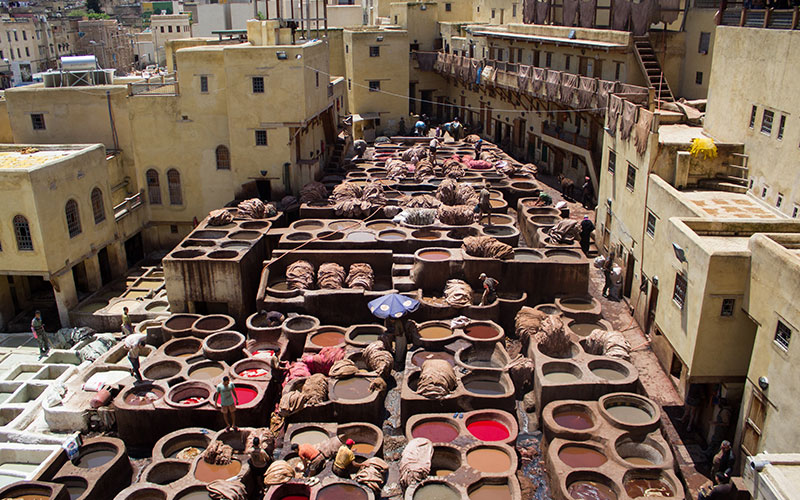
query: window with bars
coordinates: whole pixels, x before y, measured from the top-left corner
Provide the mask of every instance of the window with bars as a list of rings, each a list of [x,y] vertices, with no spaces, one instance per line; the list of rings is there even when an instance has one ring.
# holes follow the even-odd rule
[[[781,114],[780,118],[778,131],[777,136],[778,141],[783,139],[786,121],[786,115]]]
[[[79,214],[78,204],[73,198],[65,204],[65,213],[68,230],[70,238],[77,236],[82,232]]]
[[[219,170],[230,170],[231,167],[230,162],[230,155],[229,150],[225,145],[221,145],[216,148],[216,168]]]
[[[770,110],[765,109],[763,114],[761,128],[761,133],[768,135],[771,135],[772,128],[774,117],[774,112]]]
[[[626,188],[632,191],[635,189],[636,173],[636,167],[629,163],[628,162],[628,166],[626,180]]]
[[[33,251],[32,237],[28,221],[23,215],[16,215],[13,220],[14,231],[18,250],[23,251]]]
[[[102,192],[99,188],[94,188],[91,193],[91,202],[93,213],[95,223],[97,224],[106,219],[105,215],[103,199]]]
[[[735,303],[735,299],[731,298],[727,298],[722,300],[721,316],[725,317],[729,317],[733,316]]]
[[[616,155],[615,151],[611,150],[609,150],[608,161],[607,168],[610,173],[615,173],[616,163]]]
[[[255,133],[255,145],[258,146],[266,146],[268,145],[267,140],[267,131],[265,130],[256,130]]]
[[[682,310],[685,303],[685,300],[687,288],[687,281],[685,276],[680,273],[676,273],[674,289],[673,294],[673,300]]]
[[[252,77],[252,92],[255,93],[264,93],[265,89],[264,84],[264,78],[262,77]]]
[[[43,114],[31,114],[32,126],[33,130],[46,130],[45,120]]]
[[[148,195],[149,203],[153,205],[160,205],[162,202],[161,196],[159,175],[157,171],[153,169],[151,169],[146,172],[146,182],[148,190]]]
[[[445,3],[445,11],[447,12],[451,12],[452,10],[452,4],[450,3]]]
[[[647,223],[646,228],[646,232],[649,236],[654,238],[656,227],[656,223],[657,219],[653,212],[648,211]]]
[[[175,169],[170,169],[167,173],[168,188],[170,203],[172,205],[182,205],[182,195],[180,173]]]
[[[379,91],[380,89],[380,81],[369,81],[369,91]]]
[[[792,332],[790,328],[785,324],[782,321],[778,320],[777,323],[775,335],[775,343],[783,349],[788,350]]]
[[[208,92],[208,77],[206,76],[200,76],[200,90],[203,94]]]
[[[757,114],[757,107],[758,106],[754,105],[751,108],[751,113],[749,123],[749,128],[754,128],[756,118]]]
[[[369,56],[372,57],[379,57],[380,55],[380,47],[378,46],[370,46],[369,49]]]

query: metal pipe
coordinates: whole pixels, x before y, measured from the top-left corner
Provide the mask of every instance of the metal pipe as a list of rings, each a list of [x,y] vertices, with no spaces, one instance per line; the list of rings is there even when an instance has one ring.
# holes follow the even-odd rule
[[[328,28],[327,7],[327,0],[323,0],[323,6],[324,26],[326,40],[328,37]]]
[[[321,0],[314,0],[315,2],[315,38],[319,39],[319,1]],[[325,1],[327,0],[322,0]]]

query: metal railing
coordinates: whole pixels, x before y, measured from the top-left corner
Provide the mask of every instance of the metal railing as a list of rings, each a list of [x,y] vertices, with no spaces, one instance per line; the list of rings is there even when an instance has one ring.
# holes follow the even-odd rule
[[[179,84],[177,78],[177,74],[174,72],[167,75],[161,75],[142,82],[128,83],[129,96],[141,95],[145,94],[150,95],[179,95]]]
[[[141,191],[129,197],[128,197],[122,202],[114,207],[115,220],[118,221],[126,216],[136,209],[143,205],[143,191]]]
[[[718,19],[719,25],[770,29],[795,30],[800,29],[800,7],[795,7],[792,9],[770,9],[742,8],[734,9],[728,8],[722,12]]]

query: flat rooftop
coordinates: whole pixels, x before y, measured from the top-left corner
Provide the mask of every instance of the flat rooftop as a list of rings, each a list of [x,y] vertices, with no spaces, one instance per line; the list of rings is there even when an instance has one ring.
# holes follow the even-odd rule
[[[726,219],[785,219],[785,217],[774,212],[757,200],[746,194],[718,191],[690,191],[681,192],[685,199],[697,206],[701,212],[713,218]]]
[[[59,159],[69,155],[75,152],[75,150],[38,150],[35,148],[22,148],[17,151],[0,151],[0,170],[25,169],[37,167],[41,166],[51,161]]]
[[[658,127],[659,143],[666,144],[678,144],[691,143],[696,138],[707,138],[709,136],[703,132],[703,128],[701,127],[684,124],[671,124],[667,125],[662,125]],[[663,110],[658,113],[666,114],[670,113],[679,114]]]

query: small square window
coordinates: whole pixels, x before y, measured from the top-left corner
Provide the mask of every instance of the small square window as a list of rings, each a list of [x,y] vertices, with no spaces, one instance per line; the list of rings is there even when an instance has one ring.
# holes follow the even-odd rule
[[[783,139],[786,121],[786,115],[781,114],[777,136],[778,141]]]
[[[265,130],[256,130],[255,133],[255,142],[256,146],[266,146],[268,145],[267,140],[267,131]]]
[[[756,118],[757,114],[757,106],[753,105],[751,109],[751,112],[749,124],[749,128],[754,128]]]
[[[734,311],[735,299],[729,298],[725,298],[727,299],[723,299],[722,304],[721,311],[720,315],[724,317],[729,317],[733,316]]]
[[[170,230],[171,234],[177,234],[178,232],[178,226],[176,225],[170,225]]]
[[[774,112],[770,110],[765,109],[763,114],[761,128],[761,133],[768,135],[771,135],[772,127],[774,116]]]
[[[708,54],[710,45],[710,40],[711,32],[701,32],[700,35],[698,50],[699,54]]]
[[[607,168],[610,173],[615,173],[616,155],[616,154],[613,150],[609,150],[608,161]]]
[[[546,54],[546,62],[545,64],[547,68],[550,68],[552,64],[552,53],[548,52]]]
[[[571,61],[571,57],[570,55],[566,55],[565,58],[565,70],[568,71],[570,70]]]
[[[450,3],[445,3],[445,11],[447,12],[451,12],[452,10],[452,4]]]
[[[696,78],[695,80],[697,85],[702,85],[703,81],[703,72],[696,72]]]
[[[622,63],[618,62],[616,62],[615,65],[615,80],[619,81],[621,76]]]
[[[252,77],[252,92],[255,93],[264,93],[265,89],[264,85],[264,81],[263,77]]]
[[[768,193],[769,187],[765,185],[765,186],[762,187],[761,197],[762,199],[766,198]]]
[[[172,31],[172,27],[170,24],[168,27],[168,32],[171,33],[172,33],[173,29]]]
[[[636,173],[636,168],[632,164],[628,163],[628,166],[626,182],[626,188],[632,191],[635,189]]]
[[[496,10],[494,9],[492,9],[491,14],[491,18],[494,19],[496,15]]]
[[[206,76],[200,76],[200,90],[203,94],[208,92],[208,77]]]
[[[685,301],[687,288],[687,281],[684,275],[676,272],[674,291],[673,292],[673,300],[679,308],[683,309]]]
[[[778,319],[775,336],[775,341],[779,346],[785,350],[788,350],[790,340],[792,332],[790,328]]]
[[[380,81],[369,81],[369,91],[380,91]]]
[[[369,49],[369,56],[372,57],[379,57],[380,55],[380,47],[378,46],[370,46]]]
[[[161,26],[160,28],[160,32],[163,33],[165,32],[165,30],[164,26]]]
[[[32,126],[33,130],[46,130],[45,122],[43,114],[31,114]]]
[[[646,232],[649,236],[654,238],[656,227],[657,217],[650,211],[648,211],[648,215],[646,228]]]
[[[779,208],[781,207],[783,200],[783,195],[782,193],[778,193],[777,199],[776,202],[776,207]]]

